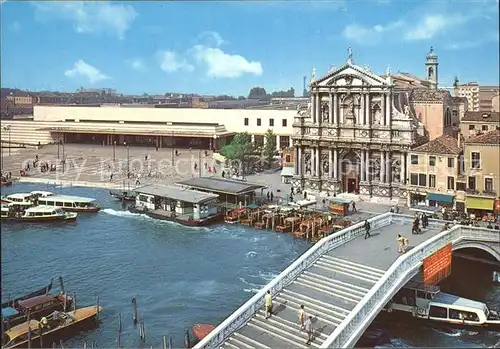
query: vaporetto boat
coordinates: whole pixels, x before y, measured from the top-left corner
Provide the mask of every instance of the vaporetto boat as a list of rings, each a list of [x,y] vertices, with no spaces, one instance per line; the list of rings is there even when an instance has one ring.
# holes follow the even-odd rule
[[[40,197],[37,200],[38,205],[42,205],[61,208],[69,212],[98,212],[101,208],[95,201],[95,199],[91,198],[81,197],[77,196],[59,195],[52,195],[54,196]]]
[[[2,204],[1,209],[1,218],[2,222],[6,221],[23,222],[47,222],[71,220],[76,219],[78,213],[70,212],[66,212],[59,208],[51,206],[47,206],[41,205],[27,208],[23,211],[16,210],[15,206],[11,204]]]
[[[392,299],[385,308],[387,316],[397,318],[402,315],[412,317],[416,319],[423,320],[440,325],[444,325],[456,328],[476,330],[480,327],[490,331],[500,331],[500,315],[498,311],[488,309],[487,305],[481,302],[472,300],[447,293],[441,292],[439,287],[435,285],[426,285],[417,278],[406,284]]]

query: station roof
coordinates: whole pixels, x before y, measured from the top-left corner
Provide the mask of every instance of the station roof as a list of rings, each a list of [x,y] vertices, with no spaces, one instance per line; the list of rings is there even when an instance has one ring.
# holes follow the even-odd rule
[[[134,189],[135,193],[144,194],[168,198],[180,201],[189,203],[196,204],[215,199],[220,195],[215,194],[202,192],[183,188],[179,187],[159,185],[154,184],[152,185],[147,185],[140,187]]]
[[[234,180],[210,177],[198,177],[176,183],[178,184],[197,189],[207,190],[212,191],[217,193],[235,195],[241,195],[249,193],[267,187],[264,185]]]

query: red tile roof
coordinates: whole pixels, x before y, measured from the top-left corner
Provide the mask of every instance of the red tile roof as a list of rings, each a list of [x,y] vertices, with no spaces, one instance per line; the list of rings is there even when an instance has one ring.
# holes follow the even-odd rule
[[[436,154],[450,154],[459,155],[462,150],[458,145],[458,140],[451,136],[447,135],[443,135],[429,142],[415,148],[414,147],[414,151],[419,152],[431,153]]]
[[[499,124],[500,127],[500,113],[498,112],[473,111],[466,111],[462,120],[463,121],[467,121],[484,122],[488,123],[489,122],[495,122]]]
[[[474,136],[471,137],[466,140],[466,143],[483,144],[488,144],[499,145],[500,147],[500,129],[496,130]]]

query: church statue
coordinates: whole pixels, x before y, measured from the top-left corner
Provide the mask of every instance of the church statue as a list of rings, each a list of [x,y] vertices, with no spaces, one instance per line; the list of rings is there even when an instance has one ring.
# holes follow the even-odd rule
[[[410,115],[410,107],[407,105],[405,105],[404,108],[404,115],[407,117],[411,116]]]
[[[313,68],[312,71],[311,80],[315,80],[316,78],[316,68]]]
[[[353,58],[353,52],[352,47],[349,47],[348,50],[348,62],[352,62]]]
[[[387,68],[386,73],[386,75],[390,76],[392,71],[391,68],[390,64]]]
[[[329,118],[329,107],[328,103],[324,103],[322,107],[322,117],[323,121],[328,120]]]
[[[370,73],[371,73],[371,69],[369,65],[365,65],[364,68],[364,70]]]

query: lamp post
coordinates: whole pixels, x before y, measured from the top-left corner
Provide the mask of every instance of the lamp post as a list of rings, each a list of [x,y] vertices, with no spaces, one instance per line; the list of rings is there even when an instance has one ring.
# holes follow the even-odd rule
[[[172,145],[171,154],[171,163],[173,167],[175,165],[174,148],[174,132],[172,132],[171,141],[171,147]]]
[[[116,140],[114,140],[113,145],[113,162],[117,161],[116,160],[115,156],[116,148]]]
[[[65,171],[65,153],[64,140],[64,136],[62,140],[61,139],[62,149],[62,158],[63,170],[63,174]]]
[[[11,154],[11,127],[12,126],[8,125],[3,128],[5,129],[3,130],[8,131],[9,137],[8,136],[9,148],[9,157]]]
[[[130,178],[130,174],[129,161],[129,146],[126,141],[125,143],[124,141],[124,146],[128,147],[127,148],[127,178]]]

